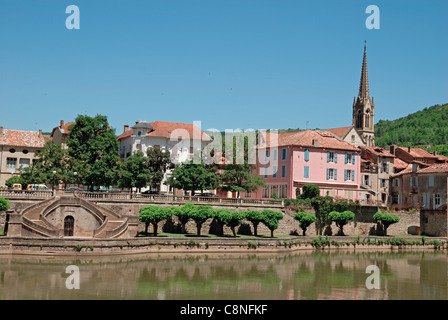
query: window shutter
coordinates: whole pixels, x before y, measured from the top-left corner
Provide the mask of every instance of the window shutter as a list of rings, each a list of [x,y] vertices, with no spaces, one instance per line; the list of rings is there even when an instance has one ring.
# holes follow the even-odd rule
[[[330,153],[331,152],[327,151],[327,163],[331,162],[330,161]]]
[[[352,164],[355,164],[355,153],[353,153],[352,156]]]
[[[348,180],[347,179],[347,169],[344,169],[344,181]]]
[[[355,181],[355,170],[352,170],[352,181]]]
[[[329,168],[327,168],[327,174],[326,179],[329,180]]]
[[[336,151],[334,154],[334,162],[337,163],[338,154]]]
[[[345,164],[349,163],[348,162],[348,153],[345,153]]]
[[[309,155],[310,151],[309,149],[305,149],[304,152],[304,159],[305,161],[309,161]]]
[[[334,172],[334,180],[337,180],[337,170],[335,167]]]

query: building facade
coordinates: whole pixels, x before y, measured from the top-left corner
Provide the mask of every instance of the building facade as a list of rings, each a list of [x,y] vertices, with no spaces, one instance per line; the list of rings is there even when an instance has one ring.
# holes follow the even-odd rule
[[[178,164],[193,160],[196,155],[200,159],[201,150],[212,140],[202,130],[193,124],[157,121],[149,123],[145,121],[137,121],[130,129],[128,125],[124,125],[124,132],[118,136],[119,145],[120,159],[123,161],[137,151],[141,151],[146,155],[147,148],[155,148],[170,153],[172,164]],[[165,193],[169,191],[169,187],[162,182],[160,192]],[[171,176],[172,170],[168,169],[163,180],[164,181]]]
[[[265,179],[266,186],[259,189],[256,194],[253,193],[245,196],[260,198],[296,198],[296,188],[302,189],[304,184],[313,184],[319,187],[322,195],[326,195],[354,201],[359,200],[360,192],[359,186],[360,180],[360,149],[324,131],[307,130],[307,131],[288,133],[278,135],[278,141],[276,145],[260,143],[266,147],[259,147],[258,152],[265,155],[265,159],[257,162],[257,173]]]
[[[36,153],[42,150],[46,141],[48,141],[49,137],[43,135],[41,130],[38,132],[29,131],[11,130],[0,127],[0,185],[5,185],[6,180],[14,176],[20,175],[20,169],[25,168],[30,166],[36,157]]]

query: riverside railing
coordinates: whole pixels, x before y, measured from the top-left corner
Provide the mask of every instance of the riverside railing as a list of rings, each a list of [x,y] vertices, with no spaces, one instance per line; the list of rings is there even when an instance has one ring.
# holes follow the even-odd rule
[[[199,196],[184,196],[162,195],[149,195],[125,193],[108,193],[76,192],[77,197],[90,200],[137,200],[153,202],[183,203],[192,202],[196,203],[219,204],[251,205],[270,205],[282,207],[284,206],[283,200],[269,199],[222,198],[221,197]]]
[[[0,190],[0,197],[11,199],[20,198],[45,199],[53,197],[54,194],[53,191],[46,191],[38,190],[40,191],[22,190]]]

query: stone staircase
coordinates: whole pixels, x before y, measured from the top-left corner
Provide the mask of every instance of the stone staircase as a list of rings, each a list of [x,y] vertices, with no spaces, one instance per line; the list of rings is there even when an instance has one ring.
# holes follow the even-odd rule
[[[79,198],[71,196],[62,196],[45,200],[24,209],[21,214],[22,218],[22,227],[25,231],[26,235],[30,235],[44,237],[64,237],[64,223],[59,222],[59,225],[52,224],[47,218],[57,216],[56,221],[64,221],[65,213],[78,212],[77,219],[81,213],[83,215],[89,215],[89,221],[94,220],[99,227],[94,228],[93,224],[89,235],[93,238],[117,238],[127,236],[128,222],[128,218],[123,218],[118,214],[108,209],[94,204],[89,201]],[[77,236],[75,231],[73,237]],[[86,236],[85,232],[82,236]]]

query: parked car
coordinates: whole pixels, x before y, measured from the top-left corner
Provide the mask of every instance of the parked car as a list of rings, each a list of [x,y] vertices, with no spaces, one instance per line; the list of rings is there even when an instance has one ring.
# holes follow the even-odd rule
[[[50,191],[50,190],[46,185],[42,184],[31,184],[27,186],[27,190],[30,191]]]
[[[148,190],[141,192],[141,194],[145,195],[154,194],[158,194],[160,193],[156,190]]]
[[[81,188],[77,187],[69,187],[65,189],[66,194],[67,193],[76,192],[84,191]]]
[[[210,192],[203,192],[203,193],[198,195],[198,196],[213,197],[217,197],[219,196],[215,194]]]
[[[12,187],[13,190],[17,191],[21,191],[22,189],[22,185],[20,184],[13,184]]]
[[[5,185],[0,185],[0,191],[7,191],[8,189],[9,188]]]

